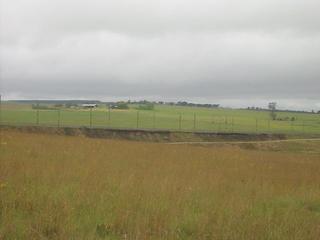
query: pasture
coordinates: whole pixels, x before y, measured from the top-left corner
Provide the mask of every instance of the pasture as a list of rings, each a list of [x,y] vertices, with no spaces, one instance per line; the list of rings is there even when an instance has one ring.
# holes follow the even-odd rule
[[[226,144],[207,146],[181,145],[170,145],[163,143],[151,143],[53,135],[23,133],[11,130],[2,130],[0,152],[0,239],[188,239],[247,240],[264,239],[283,240],[320,239],[320,141],[228,145]]]
[[[163,129],[187,131],[235,132],[244,133],[275,133],[298,134],[320,134],[320,114],[283,112],[277,112],[277,118],[281,120],[270,120],[269,111],[240,110],[217,108],[186,107],[163,105],[155,105],[154,110],[137,110],[135,105],[131,104],[129,110],[108,110],[105,105],[100,105],[98,108],[91,111],[87,109],[78,109],[66,108],[46,110],[38,110],[32,109],[31,105],[6,102],[2,103],[2,114],[1,118],[3,124],[26,125],[65,126],[75,126],[119,128]]]

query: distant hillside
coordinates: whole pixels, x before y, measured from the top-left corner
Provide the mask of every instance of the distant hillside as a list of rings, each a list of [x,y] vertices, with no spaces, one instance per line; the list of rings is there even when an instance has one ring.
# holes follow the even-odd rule
[[[102,102],[98,100],[8,100],[7,102],[23,103],[28,104],[78,104],[93,103],[98,104]]]

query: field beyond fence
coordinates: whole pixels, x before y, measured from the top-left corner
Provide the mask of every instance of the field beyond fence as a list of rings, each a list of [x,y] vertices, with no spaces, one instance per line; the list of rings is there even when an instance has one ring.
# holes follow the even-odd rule
[[[320,134],[320,114],[285,112],[277,112],[277,120],[271,120],[268,111],[243,110],[238,110],[218,108],[184,107],[161,105],[156,105],[153,110],[138,110],[135,105],[131,104],[127,110],[123,110],[109,109],[102,105],[94,109],[70,108],[58,108],[48,107],[48,109],[33,109],[31,104],[20,104],[3,102],[1,109],[1,124],[10,125],[33,125],[63,127],[82,127],[144,129],[162,129],[180,131],[198,131],[240,133],[276,133],[295,134],[299,133],[314,134]]]

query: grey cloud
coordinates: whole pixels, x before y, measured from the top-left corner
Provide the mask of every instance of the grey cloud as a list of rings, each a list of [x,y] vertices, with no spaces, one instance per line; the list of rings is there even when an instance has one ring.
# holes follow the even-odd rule
[[[103,30],[126,34],[155,34],[172,32],[227,31],[270,31],[283,30],[308,32],[319,32],[320,22],[318,11],[320,4],[318,0],[308,0],[304,1],[296,0],[266,0],[262,1],[250,0],[239,1],[235,0],[216,1],[200,0],[165,0],[161,1],[139,0],[128,0],[106,1],[96,0],[86,1],[72,0],[66,1],[58,0],[54,1],[46,0],[14,1],[2,0],[3,29],[16,29],[24,33],[30,30],[34,35],[37,31],[40,35],[44,32],[53,34],[56,32],[73,33],[89,31],[99,31]],[[30,28],[26,31],[20,28],[21,22]],[[10,27],[6,25],[10,23]]]
[[[319,0],[278,0],[260,1],[248,0],[204,1],[184,0],[158,1],[142,0],[92,1],[32,0],[28,1],[10,0],[0,0],[0,69],[1,91],[9,96],[24,97],[76,98],[81,97],[91,98],[120,97],[130,96],[139,98],[159,96],[165,99],[219,99],[241,99],[245,102],[248,98],[263,99],[303,99],[310,99],[316,108],[320,101],[318,93],[320,89],[320,71],[318,67],[320,60],[320,16],[318,12],[320,5]]]

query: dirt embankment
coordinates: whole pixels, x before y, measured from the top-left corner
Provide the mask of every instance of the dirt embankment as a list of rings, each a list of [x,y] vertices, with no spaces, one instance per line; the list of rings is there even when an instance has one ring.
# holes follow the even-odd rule
[[[79,128],[75,127],[62,127],[58,128],[56,127],[34,126],[1,126],[2,129],[9,129],[23,132],[36,133],[54,134],[72,136],[83,136],[93,138],[120,139],[140,141],[165,142],[185,142],[189,141],[198,142],[204,142],[235,141],[253,141],[276,140],[286,139],[288,137],[284,134],[256,134],[234,133],[225,133],[203,132],[186,132],[180,131],[158,130],[129,129],[117,129],[95,128],[89,128],[83,127]]]

